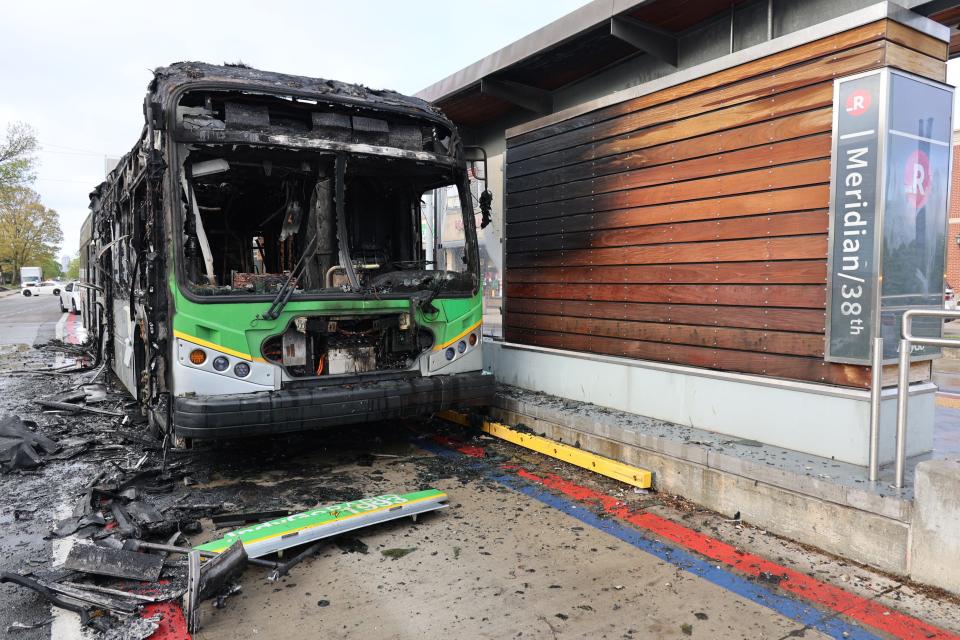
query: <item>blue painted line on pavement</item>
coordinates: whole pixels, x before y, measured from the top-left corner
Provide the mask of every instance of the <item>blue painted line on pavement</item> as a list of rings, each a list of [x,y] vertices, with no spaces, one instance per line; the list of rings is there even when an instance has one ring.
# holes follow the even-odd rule
[[[791,598],[679,548],[646,536],[637,530],[610,518],[600,518],[589,509],[545,490],[516,476],[505,474],[488,464],[478,462],[474,465],[490,478],[512,489],[547,505],[641,550],[733,593],[834,638],[858,640],[881,640],[880,636],[837,616],[835,612],[824,612],[804,602]],[[424,439],[414,439],[416,445],[437,455],[449,458],[466,457],[461,454]]]

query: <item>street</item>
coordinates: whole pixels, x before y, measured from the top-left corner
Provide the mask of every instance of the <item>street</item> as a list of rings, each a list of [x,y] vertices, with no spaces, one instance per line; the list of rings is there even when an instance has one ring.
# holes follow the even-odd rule
[[[200,639],[279,638],[303,633],[342,638],[622,638],[953,637],[960,629],[956,601],[767,534],[730,514],[711,513],[675,497],[639,490],[438,419],[362,425],[335,431],[197,445],[189,451],[172,452],[175,486],[149,496],[161,511],[176,510],[182,523],[199,519],[200,531],[186,526],[190,545],[221,537],[209,517],[224,511],[303,510],[313,506],[432,487],[449,494],[449,507],[412,521],[404,519],[338,536],[276,583],[267,581],[267,569],[249,566],[230,596],[202,603]],[[36,421],[42,432],[64,443],[93,439],[81,454],[67,460],[49,460],[37,470],[0,475],[3,570],[23,573],[46,568],[72,541],[43,539],[72,508],[83,488],[106,465],[132,466],[142,454],[159,455],[142,425],[120,425],[120,419],[43,413],[32,401],[82,382],[63,375],[11,374],[10,370],[39,369],[64,363],[64,354],[34,348],[62,333],[68,343],[72,326],[52,299],[25,299],[17,295],[0,298],[0,417],[11,414]],[[6,583],[0,587],[0,630],[43,622],[38,628],[8,631],[6,638],[96,638],[73,613],[54,608],[34,592]],[[188,638],[179,609],[150,608],[152,616],[162,611],[161,638]],[[101,406],[123,411],[127,400],[117,393]]]
[[[9,349],[11,345],[31,345],[53,339],[55,326],[62,316],[56,295],[24,297],[17,292],[0,293],[0,345]]]

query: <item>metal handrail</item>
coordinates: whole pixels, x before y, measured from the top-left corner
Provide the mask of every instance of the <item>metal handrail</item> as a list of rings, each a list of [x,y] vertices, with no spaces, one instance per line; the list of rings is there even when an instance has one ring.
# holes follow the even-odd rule
[[[925,317],[949,319],[960,319],[960,311],[913,309],[909,309],[903,313],[901,325],[901,339],[899,345],[896,438],[895,469],[895,488],[904,487],[904,479],[906,444],[907,411],[909,391],[910,356],[913,345],[952,347],[960,347],[960,339],[923,337],[912,335],[912,322],[915,317]],[[873,443],[871,437],[871,448]]]

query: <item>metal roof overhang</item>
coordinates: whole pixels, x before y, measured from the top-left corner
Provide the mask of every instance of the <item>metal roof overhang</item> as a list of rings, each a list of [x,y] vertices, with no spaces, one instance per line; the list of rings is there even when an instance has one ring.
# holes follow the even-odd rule
[[[554,90],[595,74],[605,68],[644,53],[657,56],[670,63],[670,47],[677,35],[709,20],[729,14],[731,8],[748,0],[657,0],[596,0],[418,92],[416,96],[431,102],[442,109],[448,117],[462,127],[478,127],[520,106],[533,114],[547,116],[553,112],[551,94]],[[830,23],[834,33],[859,25],[863,16],[889,17],[917,25],[925,25],[942,39],[947,39],[947,30],[940,25],[951,27],[950,33],[957,36],[955,25],[960,24],[960,0],[901,0],[900,4],[882,2],[794,33],[808,34]],[[771,44],[797,39],[791,33],[712,61],[708,65],[752,53]],[[951,42],[951,55],[960,55],[960,35]],[[685,74],[693,69],[686,69],[644,86]],[[854,18],[859,24],[843,25]]]

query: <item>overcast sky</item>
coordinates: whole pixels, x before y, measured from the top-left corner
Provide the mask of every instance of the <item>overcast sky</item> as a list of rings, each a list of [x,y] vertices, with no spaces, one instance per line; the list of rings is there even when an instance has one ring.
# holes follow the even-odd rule
[[[24,121],[35,127],[43,149],[36,187],[46,205],[59,211],[65,238],[61,254],[77,251],[80,227],[87,212],[88,194],[104,177],[104,157],[119,157],[133,146],[143,125],[142,102],[153,68],[177,61],[200,60],[215,63],[242,61],[254,67],[309,76],[325,77],[413,93],[586,3],[587,0],[480,0],[472,3],[437,0],[319,0],[299,2],[182,2],[173,0],[161,3],[49,1],[5,2],[0,27],[0,130],[9,122]],[[960,68],[950,65],[950,81],[960,81]]]
[[[104,177],[104,156],[119,157],[133,146],[143,125],[142,103],[153,68],[186,59],[216,63],[242,61],[256,68],[322,77],[413,93],[586,3],[586,0],[483,0],[463,3],[440,0],[341,0],[232,2],[51,2],[39,1],[5,3],[0,27],[0,131],[11,121],[24,121],[34,126],[43,148],[36,187],[46,205],[59,211],[65,239],[61,253],[75,254],[90,192]]]

